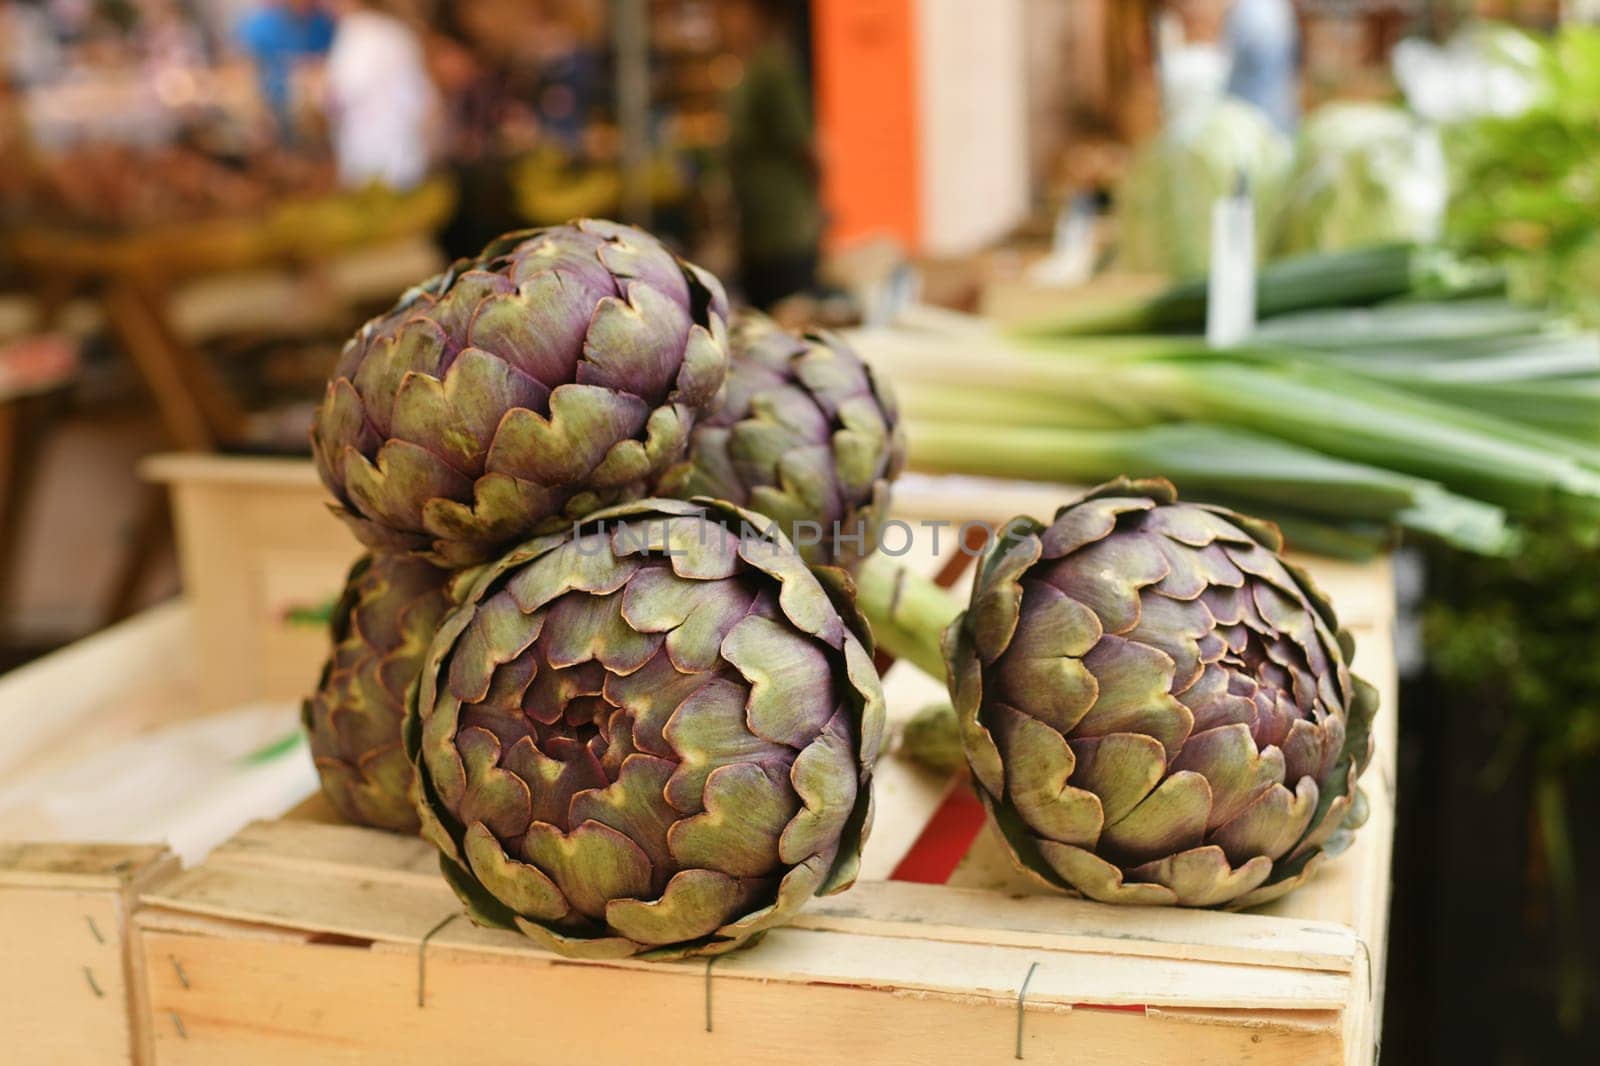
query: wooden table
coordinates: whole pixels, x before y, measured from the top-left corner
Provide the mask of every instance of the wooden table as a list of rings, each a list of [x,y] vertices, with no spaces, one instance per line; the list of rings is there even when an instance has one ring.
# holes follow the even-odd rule
[[[455,192],[451,182],[439,177],[403,194],[371,189],[314,200],[278,204],[258,219],[233,218],[165,224],[118,232],[97,232],[69,225],[26,224],[7,235],[12,259],[22,277],[31,278],[42,324],[49,325],[71,297],[86,292],[96,301],[106,323],[150,391],[172,444],[186,451],[211,451],[242,436],[244,412],[213,366],[176,328],[171,309],[172,288],[186,280],[284,265],[322,262],[347,251],[434,231],[454,208]]]
[[[69,300],[85,293],[96,303],[105,324],[147,388],[171,445],[186,452],[209,453],[245,438],[246,414],[214,365],[176,326],[172,309],[173,289],[185,280],[325,261],[355,250],[432,232],[454,208],[455,189],[447,179],[437,178],[403,194],[371,189],[315,200],[280,203],[258,220],[233,218],[159,225],[123,232],[97,232],[67,225],[28,224],[5,235],[11,259],[21,276],[30,280],[40,328],[51,328]],[[123,619],[131,608],[144,572],[170,534],[164,497],[155,488],[144,495],[102,614],[106,623]],[[6,430],[0,409],[0,439]]]
[[[50,335],[27,338],[0,347],[0,641],[9,634],[8,593],[14,585],[22,521],[35,489],[41,437],[50,402],[60,397],[76,379],[78,367],[77,346],[66,338]]]

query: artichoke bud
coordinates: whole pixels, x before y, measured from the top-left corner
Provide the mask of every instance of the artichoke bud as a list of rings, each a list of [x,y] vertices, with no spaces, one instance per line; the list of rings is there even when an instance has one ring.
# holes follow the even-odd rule
[[[716,404],[726,377],[728,304],[717,278],[674,255],[644,231],[596,219],[504,236],[473,260],[462,261],[406,293],[393,309],[365,324],[345,346],[313,421],[313,458],[341,516],[365,544],[376,550],[420,552],[451,568],[485,562],[533,535],[556,531],[596,508],[641,496],[666,467],[682,458],[695,423]]]
[[[549,949],[574,957],[676,957],[727,952],[790,918],[810,895],[840,890],[853,880],[870,818],[870,779],[883,730],[883,696],[860,622],[840,608],[782,534],[758,536],[771,522],[723,502],[646,499],[596,512],[574,529],[528,541],[482,571],[442,624],[426,657],[405,731],[425,836],[440,848],[446,876],[479,923],[519,930]]]
[[[840,337],[825,332],[794,336],[757,311],[741,311],[734,319],[726,397],[718,411],[701,420],[691,436],[688,456],[668,468],[657,482],[657,493],[680,498],[703,496],[725,499],[771,516],[810,564],[850,566],[875,550],[890,500],[890,486],[905,464],[905,441],[892,391]]]
[[[1375,690],[1349,674],[1350,643],[1326,600],[1303,572],[1283,561],[1276,528],[1219,508],[1179,503],[1170,483],[1123,479],[1097,489],[1058,512],[1052,523],[1017,522],[980,568],[969,607],[950,632],[951,688],[964,746],[978,789],[1019,866],[1050,886],[1106,902],[1240,908],[1271,900],[1303,882],[1327,855],[1341,849],[1361,817],[1356,781],[1371,756]]]
[[[419,822],[408,793],[413,772],[401,746],[401,728],[407,701],[431,639],[450,602],[451,575],[412,555],[379,554],[363,556],[353,567],[331,617],[332,649],[313,695],[302,704],[302,716],[324,794],[340,816],[353,823],[402,832],[416,832]]]

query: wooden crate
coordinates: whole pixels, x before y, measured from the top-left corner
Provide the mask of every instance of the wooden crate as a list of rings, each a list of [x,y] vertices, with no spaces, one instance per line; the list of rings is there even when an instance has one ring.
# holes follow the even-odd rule
[[[31,1064],[60,1063],[108,1064],[148,1062],[148,1052],[139,1045],[144,1033],[143,959],[135,960],[129,950],[129,919],[139,895],[177,871],[177,858],[161,845],[0,844],[0,970],[0,1041],[6,1061]]]
[[[187,778],[176,780],[157,801],[141,784],[151,772],[149,739],[196,725],[236,725],[199,713],[194,686],[187,610],[169,603],[0,678],[0,1062],[22,1064],[148,1064],[142,965],[131,964],[130,918],[138,896],[178,871],[179,858],[165,842],[170,838],[197,861],[208,842],[228,837],[249,820],[281,812],[314,785],[308,767],[291,763],[240,770],[236,789],[221,784],[232,769],[212,765],[203,795],[181,803]],[[119,803],[106,810],[95,802],[106,767],[129,767]],[[272,735],[296,728],[293,707],[261,710]],[[42,776],[55,781],[60,793],[35,788]]]
[[[19,812],[14,820],[4,802],[5,787],[67,746],[113,745],[136,730],[136,723],[164,718],[168,708],[187,700],[187,680],[181,653],[182,629],[172,609],[162,607],[0,678],[0,1050],[0,1061],[27,1063],[141,1063],[149,1060],[135,1049],[145,1011],[136,1002],[144,971],[131,963],[129,919],[139,892],[177,871],[176,857],[162,844],[95,844],[18,838],[23,831],[36,838],[49,832],[38,812]]]
[[[1247,915],[1111,906],[1036,893],[1009,874],[992,841],[980,835],[946,884],[895,880],[963,789],[893,755],[879,763],[876,820],[859,885],[840,897],[813,901],[797,920],[750,949],[706,963],[578,962],[541,952],[517,935],[473,928],[438,875],[433,850],[417,840],[328,823],[310,813],[250,826],[203,863],[144,893],[136,919],[137,955],[148,982],[150,1043],[159,1066],[284,1062],[521,1062],[962,1063],[1004,1062],[1371,1063],[1375,1057],[1387,921],[1396,714],[1389,568],[1309,561],[1360,643],[1356,666],[1382,690],[1377,759],[1364,780],[1373,813],[1354,846],[1299,892]],[[1063,493],[1022,488],[963,508],[957,482],[912,483],[900,497],[903,518],[1048,511]],[[899,664],[885,676],[893,723],[940,694],[940,685]],[[948,573],[950,539],[942,555],[914,551],[908,563]]]
[[[295,620],[303,613],[312,613],[338,595],[348,568],[362,549],[326,505],[328,498],[309,461],[175,454],[153,457],[141,467],[146,478],[166,484],[171,495],[185,595],[190,606],[199,698],[205,709],[218,709],[249,701],[301,699],[313,684],[328,649],[325,625]]]

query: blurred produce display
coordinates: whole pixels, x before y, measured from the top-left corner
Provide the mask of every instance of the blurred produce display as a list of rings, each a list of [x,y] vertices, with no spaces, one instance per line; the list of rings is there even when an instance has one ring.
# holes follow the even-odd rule
[[[1394,241],[1428,242],[1438,238],[1447,196],[1445,158],[1437,131],[1396,106],[1343,102],[1325,106],[1309,116],[1300,133],[1277,232],[1276,250],[1282,255],[1315,250],[1337,250]]]
[[[183,6],[163,4],[99,5],[8,7],[6,25],[21,45],[7,55],[7,84],[0,101],[11,180],[0,183],[0,221],[46,222],[101,229],[132,229],[152,225],[254,215],[279,199],[324,196],[335,187],[315,72],[308,66],[289,69],[284,82],[285,110],[275,115],[261,95],[254,65],[236,46],[230,26],[212,26]]]
[[[1242,185],[1251,195],[1259,219],[1275,218],[1284,193],[1291,156],[1290,144],[1263,113],[1246,103],[1227,98],[1201,107],[1201,113],[1171,126],[1138,148],[1118,197],[1119,267],[1134,271],[1160,271],[1182,278],[1204,273],[1209,256],[1211,208],[1216,199]],[[1271,226],[1257,227],[1258,247],[1265,253],[1271,246]]]
[[[1330,102],[1308,113],[1290,150],[1261,114],[1232,99],[1174,108],[1166,129],[1142,146],[1117,190],[1119,265],[1188,279],[1204,272],[1209,250],[1210,206],[1219,194],[1245,182],[1255,203],[1257,243],[1264,259],[1393,243],[1440,243],[1464,255],[1486,258],[1506,268],[1513,298],[1550,301],[1592,322],[1600,317],[1600,128],[1600,27],[1572,23],[1545,37],[1495,23],[1472,24],[1443,46],[1409,38],[1394,49],[1394,77],[1404,94],[1404,104]]]
[[[132,4],[0,5],[0,145],[8,164],[0,178],[0,224],[124,232],[233,218],[315,229],[330,218],[343,233],[366,224],[349,221],[380,207],[359,181],[338,182],[340,117],[352,104],[350,86],[332,79],[345,23],[363,22],[337,6],[259,1],[221,5]],[[476,4],[394,5],[380,17],[416,42],[437,97],[426,150],[432,170],[448,171],[464,200],[439,220],[428,197],[428,229],[446,225],[442,240],[451,254],[467,254],[515,224],[555,224],[573,217],[619,213],[623,207],[627,150],[616,116],[615,82],[622,64],[604,5],[583,0],[561,3],[486,0]],[[652,98],[643,176],[650,208],[682,230],[687,216],[704,225],[696,181],[727,134],[721,98],[742,72],[722,41],[714,2],[651,4],[648,68]],[[347,80],[360,63],[342,63]]]
[[[178,144],[147,148],[110,142],[88,143],[40,156],[31,181],[6,208],[9,213],[36,222],[52,220],[87,227],[118,229],[253,214],[284,198],[323,195],[334,190],[332,162],[266,150],[238,159],[224,159],[196,147]]]
[[[1447,229],[1448,239],[1461,247],[1501,258],[1511,267],[1515,292],[1526,299],[1553,299],[1592,320],[1600,319],[1600,27],[1569,25],[1550,38],[1522,37],[1515,42],[1519,52],[1533,52],[1532,97],[1521,113],[1493,113],[1473,117],[1446,128],[1446,142],[1454,177]]]
[[[619,215],[624,187],[622,170],[614,163],[589,163],[550,146],[525,153],[510,165],[510,176],[515,205],[523,221],[533,225],[556,225],[575,217]],[[666,206],[678,202],[688,191],[688,182],[675,156],[661,152],[646,163],[646,182],[651,205]]]

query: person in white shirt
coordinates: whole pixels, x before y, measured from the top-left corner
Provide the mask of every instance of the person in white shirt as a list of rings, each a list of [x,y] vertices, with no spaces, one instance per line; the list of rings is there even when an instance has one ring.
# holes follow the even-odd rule
[[[1299,46],[1296,13],[1290,0],[1235,0],[1227,14],[1223,38],[1232,62],[1227,92],[1260,107],[1282,131],[1292,134],[1299,120]]]
[[[340,7],[336,31],[326,67],[326,88],[340,183],[353,188],[377,181],[396,189],[410,188],[423,180],[431,167],[431,133],[439,107],[438,95],[428,73],[421,39],[409,25],[369,0],[346,0]]]

